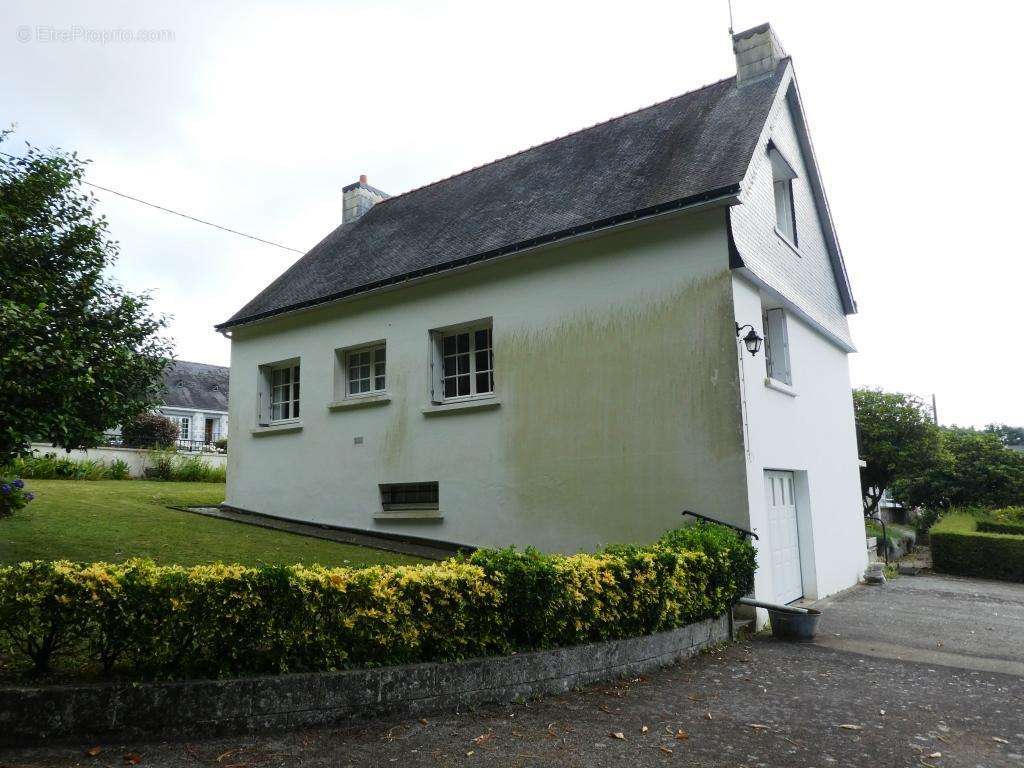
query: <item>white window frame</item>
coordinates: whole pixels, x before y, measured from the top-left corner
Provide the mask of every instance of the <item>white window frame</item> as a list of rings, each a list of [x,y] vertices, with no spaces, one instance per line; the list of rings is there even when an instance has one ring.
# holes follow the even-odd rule
[[[187,416],[174,416],[173,418],[177,423],[179,430],[179,440],[189,440],[191,435],[190,425],[191,427],[191,417]]]
[[[300,422],[301,416],[301,366],[299,357],[291,359],[259,366],[259,378],[257,423],[262,426]],[[274,418],[274,405],[288,403],[288,415]],[[275,373],[288,370],[289,374],[287,383],[275,383]],[[282,395],[286,395],[287,399],[277,399]]]
[[[769,156],[772,168],[773,190],[775,213],[775,228],[777,233],[796,247],[798,243],[798,239],[793,182],[798,177],[793,167],[775,145],[771,144],[769,148]]]
[[[785,310],[781,308],[773,308],[763,310],[763,325],[765,341],[765,358],[767,374],[770,379],[792,386],[792,371],[790,349],[788,338],[788,325]]]
[[[470,400],[492,398],[496,397],[493,322],[491,318],[433,330],[430,334],[431,368],[431,401],[438,404],[462,402]],[[445,338],[468,334],[468,351],[445,355]],[[446,381],[469,375],[469,394],[445,395]],[[464,354],[468,354],[468,373],[460,373],[456,362],[456,373],[446,375],[446,359],[457,358]],[[490,368],[479,368],[477,358],[477,352],[489,352],[488,359]],[[488,375],[489,389],[483,391],[478,387],[477,375]],[[477,332],[487,331],[488,347],[478,347]]]
[[[376,396],[387,391],[387,359],[386,342],[374,342],[369,344],[339,350],[339,360],[341,364],[342,394],[343,399],[352,399]],[[369,358],[367,379],[361,377],[355,381],[368,380],[369,387],[366,391],[352,392],[351,385],[353,381],[352,374],[352,356],[368,354]],[[378,361],[378,352],[382,357]]]

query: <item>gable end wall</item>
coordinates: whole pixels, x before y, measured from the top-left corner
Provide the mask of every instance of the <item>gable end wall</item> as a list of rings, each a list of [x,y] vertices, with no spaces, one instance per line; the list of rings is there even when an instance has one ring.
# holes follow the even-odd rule
[[[809,180],[808,158],[802,155],[790,103],[785,96],[785,89],[780,89],[780,97],[757,147],[740,198],[741,204],[731,210],[732,234],[744,265],[756,276],[805,311],[810,318],[852,347],[852,341],[819,213]],[[771,162],[768,155],[768,143],[773,142],[797,173],[793,187],[799,255],[775,232],[775,208]]]

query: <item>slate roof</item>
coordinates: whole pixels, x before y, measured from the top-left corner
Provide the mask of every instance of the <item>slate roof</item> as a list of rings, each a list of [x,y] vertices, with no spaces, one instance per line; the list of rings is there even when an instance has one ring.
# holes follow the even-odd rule
[[[733,77],[377,203],[358,220],[339,226],[227,321],[219,325],[220,329],[333,300],[414,277],[505,254],[611,224],[738,191],[789,59],[782,61],[774,75],[739,88]]]
[[[204,411],[228,411],[228,383],[229,371],[228,367],[192,362],[176,361],[165,370],[163,378],[165,392],[163,404],[168,407],[192,409]]]

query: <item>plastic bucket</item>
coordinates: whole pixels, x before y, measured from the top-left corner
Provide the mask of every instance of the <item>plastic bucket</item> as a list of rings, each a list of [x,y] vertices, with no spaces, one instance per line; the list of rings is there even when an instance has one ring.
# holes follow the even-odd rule
[[[784,640],[809,641],[814,638],[817,624],[821,614],[818,610],[808,608],[806,613],[788,610],[768,609],[773,636],[777,639]]]

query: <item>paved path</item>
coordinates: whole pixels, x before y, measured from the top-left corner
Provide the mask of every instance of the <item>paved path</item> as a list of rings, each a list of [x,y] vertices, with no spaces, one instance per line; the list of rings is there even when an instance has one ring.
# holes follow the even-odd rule
[[[835,648],[866,654],[974,669],[1024,675],[1024,585],[935,575],[923,576],[902,576],[881,587],[860,587],[819,603],[823,613],[819,628],[819,643]]]
[[[395,717],[364,723],[284,734],[147,744],[139,742],[104,744],[96,757],[85,756],[91,742],[0,753],[0,766],[124,766],[126,754],[143,766],[242,768],[261,766],[508,766],[565,768],[619,766],[717,766],[835,768],[850,766],[1024,767],[1024,676],[1008,673],[1022,662],[1021,586],[934,577],[904,577],[883,588],[860,587],[826,603],[821,644],[781,644],[765,637],[727,647],[649,676],[528,702],[417,718]],[[909,660],[931,653],[945,654],[939,659]],[[858,642],[868,651],[850,650]],[[977,668],[988,663],[1003,670]]]
[[[84,756],[91,743],[1,753],[0,766],[124,765],[124,755],[138,755],[143,766],[242,768],[248,766],[548,766],[560,768],[619,766],[769,766],[835,768],[842,766],[1024,766],[1024,678],[864,656],[818,646],[777,643],[767,638],[737,645],[650,676],[537,701],[427,717],[383,719],[372,723],[275,735],[156,744],[130,743],[105,745],[97,757]]]

